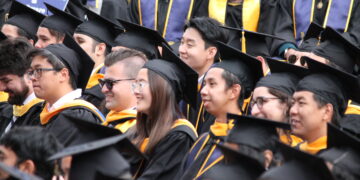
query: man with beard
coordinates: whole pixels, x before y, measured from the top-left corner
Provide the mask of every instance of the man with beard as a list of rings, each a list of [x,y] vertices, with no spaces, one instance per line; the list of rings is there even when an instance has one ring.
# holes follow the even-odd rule
[[[39,120],[39,115],[42,108],[42,104],[40,99],[36,98],[32,88],[32,83],[26,76],[27,71],[30,66],[30,62],[26,61],[25,55],[32,47],[29,43],[23,40],[17,39],[8,39],[1,42],[0,47],[0,90],[8,93],[9,95],[8,101],[9,105],[1,111],[0,116],[1,120],[0,131],[0,135],[16,126],[31,125],[38,125],[40,121]]]

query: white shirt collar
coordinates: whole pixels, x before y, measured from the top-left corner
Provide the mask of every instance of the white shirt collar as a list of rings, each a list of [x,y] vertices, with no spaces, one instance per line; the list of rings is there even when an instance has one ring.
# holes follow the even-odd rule
[[[50,107],[48,105],[48,111],[52,111],[58,108],[67,103],[72,101],[77,98],[81,97],[82,93],[82,89],[77,89],[75,90],[70,92],[66,94],[59,99]]]
[[[29,103],[31,101],[36,98],[34,91],[32,94],[31,94],[24,100],[23,105],[25,105]]]

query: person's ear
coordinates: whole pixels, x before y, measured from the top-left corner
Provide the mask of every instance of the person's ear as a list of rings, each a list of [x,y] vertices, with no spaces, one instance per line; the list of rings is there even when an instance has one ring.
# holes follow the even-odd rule
[[[268,169],[273,159],[273,153],[272,151],[267,149],[267,151],[266,149],[263,153],[265,159],[264,164],[265,169]]]
[[[36,168],[35,163],[31,160],[26,160],[24,161],[18,165],[18,169],[23,172],[33,175],[35,174]]]

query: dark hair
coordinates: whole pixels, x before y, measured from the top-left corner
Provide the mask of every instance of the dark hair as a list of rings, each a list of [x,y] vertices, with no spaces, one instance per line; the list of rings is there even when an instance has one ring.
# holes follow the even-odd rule
[[[0,46],[0,74],[14,74],[19,76],[23,76],[30,66],[30,61],[27,60],[25,56],[29,51],[34,48],[27,42],[27,41],[20,38],[15,38],[17,39],[7,39],[3,41],[1,41]]]
[[[46,160],[51,156],[63,148],[62,146],[55,137],[44,129],[40,127],[31,126],[23,126],[15,128],[4,134],[0,140],[0,144],[12,150],[16,154],[17,158],[17,165],[24,161],[28,160],[32,160],[36,167],[35,174],[45,179],[50,179],[52,178],[55,162]]]
[[[134,137],[133,142],[139,147],[140,147],[145,138],[149,137],[149,141],[145,151],[147,153],[151,153],[155,147],[158,142],[165,137],[170,130],[173,124],[181,115],[174,91],[169,83],[159,75],[152,71],[148,70],[149,87],[150,89],[152,102],[151,103],[148,115],[144,114],[140,112],[137,113],[137,120],[135,128],[130,129],[130,134]]]
[[[67,68],[69,72],[70,80],[69,84],[70,84],[73,89],[76,89],[77,87],[75,79],[75,77],[71,71],[57,56],[53,54],[49,51],[45,49],[41,49],[37,48],[32,50],[27,54],[26,58],[31,62],[34,57],[39,56],[43,58],[46,58],[48,63],[50,63],[53,67],[53,68],[57,70],[57,72],[58,72],[64,68]]]
[[[226,85],[226,89],[228,89],[232,87],[233,85],[238,84],[241,86],[241,91],[238,100],[238,107],[241,111],[244,100],[245,94],[245,87],[244,89],[238,77],[233,74],[230,72],[224,69],[224,71],[222,73],[222,77],[225,81]]]
[[[278,98],[279,98],[280,102],[286,104],[287,106],[286,112],[286,116],[288,119],[287,123],[288,121],[289,123],[290,113],[289,113],[292,103],[292,96],[289,95],[281,91],[271,87],[266,87],[268,88],[268,92]]]
[[[225,30],[218,26],[222,25],[221,23],[214,19],[207,17],[196,17],[187,21],[184,27],[184,31],[188,28],[195,28],[200,34],[202,38],[205,42],[205,49],[206,49],[212,46],[217,47],[216,45],[217,41],[220,41],[226,43],[227,39],[227,35]],[[219,52],[217,52],[215,56],[215,59],[219,59]]]
[[[56,40],[59,41],[63,40],[65,37],[65,33],[60,32],[56,30],[49,28],[48,27],[49,33],[53,36],[55,36]]]
[[[147,60],[147,58],[145,54],[139,51],[131,49],[124,48],[117,51],[112,52],[106,56],[105,61],[105,66],[108,67],[118,62],[121,62],[125,64],[128,68],[124,69],[126,75],[130,78],[136,78],[137,74],[139,71],[143,66]],[[130,58],[133,57],[138,57],[144,61],[140,61],[131,59],[131,60],[126,58]]]
[[[319,108],[323,107],[328,104],[331,104],[333,107],[333,113],[331,121],[331,123],[337,126],[339,126],[339,121],[341,118],[338,108],[335,106],[333,104],[322,97],[314,93],[313,94],[313,98]]]
[[[256,149],[247,145],[243,144],[239,144],[239,146],[238,151],[245,155],[257,160],[259,162],[263,165],[265,164],[265,158],[262,151],[265,151],[265,149],[263,150]]]
[[[31,35],[21,28],[17,26],[17,34],[20,36],[25,38],[29,40],[34,40],[35,43],[37,39],[35,38],[36,37]]]

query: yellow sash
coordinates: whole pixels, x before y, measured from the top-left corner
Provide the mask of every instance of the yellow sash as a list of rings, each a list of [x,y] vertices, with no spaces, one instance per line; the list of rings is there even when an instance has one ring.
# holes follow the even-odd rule
[[[179,126],[183,125],[187,126],[191,128],[196,135],[196,129],[194,127],[188,120],[184,119],[179,119],[175,121],[173,126],[171,128],[173,129]],[[148,144],[149,140],[149,138],[145,138],[141,144],[140,147],[140,151],[144,153]]]
[[[94,73],[90,76],[89,80],[86,86],[86,89],[89,89],[98,84],[99,84],[98,79],[100,79],[104,78],[104,74],[98,73],[98,71],[105,65],[103,64],[100,65],[93,70]]]
[[[307,143],[305,140],[304,142],[300,144],[299,149],[300,147],[300,150],[307,152],[311,154],[315,154],[321,150],[326,149],[327,147],[327,136],[323,136],[311,143]]]
[[[285,134],[280,136],[280,141],[285,144],[290,145],[288,146],[294,147],[303,141],[302,139],[296,136],[292,135],[290,135],[290,139]]]
[[[349,100],[347,109],[346,110],[345,114],[353,114],[360,115],[360,106],[352,104],[350,103],[353,101]]]
[[[21,117],[22,116],[32,107],[36,104],[43,101],[42,99],[35,98],[25,105],[17,106],[19,105],[13,105],[13,115],[17,117]]]
[[[44,125],[48,123],[52,117],[56,115],[66,109],[71,107],[82,106],[87,108],[93,111],[101,121],[104,121],[102,114],[100,113],[94,105],[84,100],[78,99],[77,99],[65,104],[57,109],[54,110],[49,112],[46,106],[44,107],[42,112],[40,114],[40,121],[42,125]]]
[[[216,136],[227,136],[228,132],[228,131],[232,129],[234,125],[233,122],[233,120],[230,120],[229,123],[222,123],[215,121],[213,125],[210,126],[210,131]]]
[[[247,30],[253,31],[257,31],[258,24],[260,13],[260,0],[243,0],[242,15],[242,20],[243,28]],[[209,5],[208,9],[209,13],[209,17],[210,17],[217,20],[222,23],[225,24],[226,12],[226,10],[228,2],[227,0],[209,0]]]
[[[0,91],[0,102],[7,102],[8,101],[8,97],[10,97],[7,95],[9,94],[3,91]]]
[[[136,110],[126,109],[128,110],[120,111],[121,112],[111,111],[109,112],[106,117],[106,121],[104,122],[103,123],[104,126],[108,126],[110,122],[112,122],[123,119],[128,118],[130,118],[126,121],[118,124],[114,127],[124,133],[131,127],[135,125],[136,123],[136,116],[137,112]],[[131,118],[133,119],[129,119]]]

